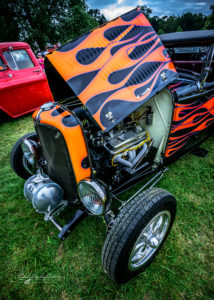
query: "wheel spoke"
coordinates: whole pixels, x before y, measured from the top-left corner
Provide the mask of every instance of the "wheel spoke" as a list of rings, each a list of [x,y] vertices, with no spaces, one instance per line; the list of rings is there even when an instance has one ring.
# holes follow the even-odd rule
[[[151,235],[150,239],[147,240],[147,244],[152,248],[157,248],[159,245],[159,240],[156,238],[158,237],[152,236]]]
[[[160,216],[157,218],[158,219],[154,221],[153,226],[153,233],[157,233],[155,232],[159,231],[160,228],[163,223],[163,218],[164,217]]]
[[[138,246],[137,244],[135,250],[138,251],[139,251],[146,245],[145,242],[141,242],[143,243],[139,243]],[[140,250],[140,248],[141,248],[141,249]]]

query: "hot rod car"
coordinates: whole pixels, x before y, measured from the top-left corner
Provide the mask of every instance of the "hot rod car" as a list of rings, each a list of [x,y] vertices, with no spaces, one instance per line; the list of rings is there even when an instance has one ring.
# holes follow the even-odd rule
[[[87,215],[102,216],[107,225],[107,234],[102,253],[102,263],[104,271],[116,282],[124,283],[147,268],[163,244],[173,224],[176,212],[176,201],[173,195],[162,189],[153,187],[161,177],[171,162],[192,149],[212,132],[214,120],[214,81],[206,81],[211,72],[211,65],[214,52],[213,44],[214,30],[196,33],[193,39],[189,39],[189,33],[174,34],[168,39],[167,35],[163,36],[161,41],[152,27],[140,10],[135,9],[69,42],[46,56],[45,67],[49,85],[56,102],[43,104],[33,115],[35,131],[24,136],[16,142],[11,153],[11,164],[15,172],[26,181],[24,187],[24,194],[27,200],[31,202],[36,211],[45,215],[45,220],[51,221],[59,230],[59,239],[64,240],[75,226]],[[166,49],[171,53],[180,47],[204,47],[207,56],[203,60],[203,67],[200,74],[192,69],[176,68],[173,63]],[[55,218],[65,207],[69,208],[72,204],[79,208],[66,225],[61,226]],[[144,182],[137,192],[126,201],[122,201],[119,195],[140,182]]]

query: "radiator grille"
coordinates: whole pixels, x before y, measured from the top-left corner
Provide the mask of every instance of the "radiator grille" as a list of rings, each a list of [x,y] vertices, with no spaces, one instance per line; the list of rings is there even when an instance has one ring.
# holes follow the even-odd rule
[[[77,187],[74,173],[71,162],[70,160],[66,143],[62,134],[58,129],[50,125],[43,124],[39,123],[36,123],[35,126],[41,142],[43,150],[43,155],[47,161],[46,170],[45,170],[48,175],[63,188],[64,192],[64,199],[68,200],[72,202],[77,198]]]

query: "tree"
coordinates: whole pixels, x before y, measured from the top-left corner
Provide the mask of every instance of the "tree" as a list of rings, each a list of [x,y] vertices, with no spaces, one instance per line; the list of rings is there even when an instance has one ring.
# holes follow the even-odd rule
[[[0,9],[0,18],[1,24],[0,33],[0,41],[17,40],[23,40],[33,45],[36,41],[42,50],[43,50],[47,42],[55,43],[59,41],[63,42],[95,27],[104,20],[104,16],[100,14],[99,10],[95,10],[99,20],[97,21],[94,16],[89,14],[85,0],[18,0],[20,1],[12,0],[1,0]]]
[[[27,42],[32,45],[37,44],[43,50],[47,42],[54,43],[59,42],[63,43],[68,40],[72,39],[85,32],[106,22],[107,21],[104,15],[100,13],[99,9],[89,9],[85,0],[0,0],[0,41],[7,41],[22,40]],[[214,29],[214,5],[210,7],[212,14],[206,18],[202,13],[196,14],[188,12],[179,16],[164,16],[160,17],[156,16],[151,17],[152,9],[144,5],[138,7],[145,15],[149,20],[156,31],[163,33],[179,31],[206,29]]]
[[[183,30],[181,26],[179,25],[176,31],[178,32],[182,32]]]
[[[214,6],[213,4],[210,8],[212,11],[211,16],[210,14],[207,18],[207,20],[204,26],[204,29],[214,29]]]
[[[99,9],[89,9],[88,12],[88,14],[94,18],[99,24],[99,25],[103,25],[102,24],[107,22],[107,20],[103,14],[101,14]]]
[[[61,40],[66,41],[74,38],[88,31],[93,28],[98,26],[98,23],[96,19],[95,19],[82,8],[78,5],[76,5],[68,9],[67,17],[66,15],[63,20],[63,21],[59,27],[59,35]],[[81,27],[80,24],[80,19],[81,21]]]
[[[1,23],[0,30],[0,41],[11,41],[18,40],[19,38],[19,34],[20,30],[18,25],[16,13],[15,14],[14,8],[16,1],[17,0],[12,1],[2,0],[0,2],[0,25]]]
[[[157,33],[160,29],[167,33],[179,31],[183,31],[198,30],[203,29],[204,26],[207,19],[208,18],[201,13],[197,14],[193,14],[190,12],[186,12],[188,13],[183,14],[180,16],[174,16],[176,15],[169,16],[165,16],[159,17],[155,16],[150,18],[150,21],[152,25],[156,31]]]
[[[197,14],[193,14],[190,12],[186,12],[188,13],[185,13],[180,16],[178,16],[178,25],[180,25],[183,29],[185,31],[198,30],[202,29],[205,23],[206,19],[206,17],[201,13]]]
[[[149,18],[152,12],[152,9],[148,7],[145,5],[140,5],[142,6],[138,6],[138,10],[139,8],[147,18]]]
[[[159,17],[157,16],[152,16],[154,17],[150,17],[149,20],[151,24],[156,31],[157,33],[159,29]]]
[[[164,34],[164,31],[161,29],[158,30],[158,35]]]

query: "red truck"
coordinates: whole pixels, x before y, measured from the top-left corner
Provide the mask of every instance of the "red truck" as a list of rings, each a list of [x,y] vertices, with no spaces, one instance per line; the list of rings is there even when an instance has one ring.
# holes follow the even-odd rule
[[[14,118],[33,111],[47,101],[53,101],[53,97],[49,88],[46,76],[38,62],[31,48],[27,43],[21,42],[5,42],[0,44],[0,120],[3,115],[6,114]]]

